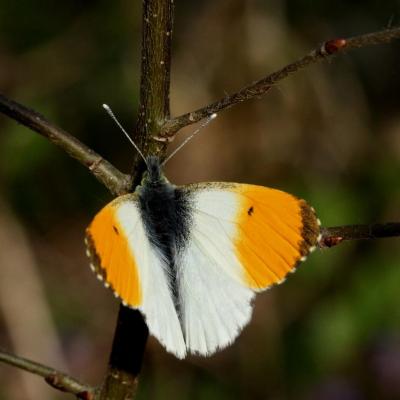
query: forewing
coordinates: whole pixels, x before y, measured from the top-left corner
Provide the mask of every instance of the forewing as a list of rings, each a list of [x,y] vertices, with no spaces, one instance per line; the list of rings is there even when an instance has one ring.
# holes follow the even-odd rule
[[[116,296],[121,298],[122,302],[129,307],[138,309],[144,314],[150,333],[156,337],[167,349],[178,357],[183,358],[186,353],[182,332],[166,276],[166,271],[160,256],[148,240],[140,213],[136,194],[130,194],[119,197],[104,207],[95,217],[86,232],[86,239],[89,255],[92,261],[92,267],[100,280],[103,280],[106,286],[111,288]]]
[[[186,344],[189,351],[205,355],[210,354],[232,342],[249,320],[251,315],[251,300],[255,292],[266,289],[275,283],[280,283],[313,248],[317,242],[319,234],[319,223],[312,208],[303,201],[287,193],[263,187],[251,185],[216,183],[207,183],[186,186],[182,188],[190,199],[192,214],[190,239],[182,257],[182,267],[180,274],[181,302],[183,306],[183,313],[182,317]]]

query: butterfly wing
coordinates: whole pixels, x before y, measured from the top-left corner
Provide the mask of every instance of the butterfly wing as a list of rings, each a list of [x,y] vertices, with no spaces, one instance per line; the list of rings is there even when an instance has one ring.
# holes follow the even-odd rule
[[[116,296],[122,299],[123,304],[132,308],[139,309],[144,315],[151,334],[155,336],[167,349],[178,357],[183,358],[187,352],[178,316],[176,312],[165,272],[165,268],[159,255],[148,240],[140,213],[136,193],[119,197],[105,206],[95,217],[86,231],[86,241],[89,255],[92,262],[91,266],[100,280],[104,281],[106,287],[110,287]]]
[[[272,189],[250,185],[215,183],[206,183],[186,186],[177,189],[186,200],[189,207],[189,234],[176,260],[176,282],[179,299],[179,313],[174,302],[173,289],[167,275],[172,273],[166,264],[165,259],[149,241],[140,211],[136,194],[121,196],[110,203],[97,214],[87,230],[86,239],[93,267],[99,279],[103,280],[126,305],[140,310],[144,315],[150,331],[167,349],[181,359],[188,352],[208,355],[231,343],[250,319],[252,310],[251,301],[255,293],[283,280],[312,249],[318,241],[319,224],[313,210],[303,201],[289,194]]]
[[[179,281],[182,307],[182,323],[186,345],[189,352],[208,355],[231,343],[250,319],[252,310],[251,301],[255,292],[264,290],[274,284],[282,282],[287,274],[295,269],[299,262],[304,260],[308,253],[314,249],[319,237],[319,222],[312,208],[304,201],[284,192],[254,185],[215,183],[204,183],[185,186],[180,190],[185,191],[190,201],[192,212],[192,219],[189,240],[182,257]]]

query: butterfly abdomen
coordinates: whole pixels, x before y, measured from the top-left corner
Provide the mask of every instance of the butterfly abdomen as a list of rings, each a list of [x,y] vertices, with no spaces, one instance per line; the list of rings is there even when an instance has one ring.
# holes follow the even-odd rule
[[[148,239],[154,250],[160,257],[164,265],[166,274],[174,299],[175,306],[179,316],[181,314],[178,278],[179,273],[178,269],[180,256],[183,252],[188,241],[191,221],[190,214],[191,214],[189,196],[185,196],[182,191],[167,182],[159,182],[151,182],[141,187],[139,194],[139,198],[140,212]]]

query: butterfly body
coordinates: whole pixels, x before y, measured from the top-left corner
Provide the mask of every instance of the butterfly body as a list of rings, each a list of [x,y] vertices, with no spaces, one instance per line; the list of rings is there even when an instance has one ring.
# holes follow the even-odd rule
[[[142,183],[136,190],[140,207],[140,212],[147,235],[154,251],[159,252],[159,256],[163,261],[166,276],[174,298],[175,307],[179,316],[180,313],[180,303],[178,285],[177,283],[179,258],[189,237],[190,214],[190,205],[188,200],[179,188],[169,182],[162,173],[160,166],[159,159],[155,157],[150,157],[146,160],[150,168],[145,174]]]
[[[143,313],[150,331],[169,351],[181,359],[188,353],[208,355],[231,344],[251,318],[253,295],[276,283],[280,283],[315,246],[319,237],[319,223],[312,208],[302,200],[284,192],[259,186],[231,183],[204,183],[174,187],[163,175],[158,158],[150,156],[147,160],[148,169],[144,174],[142,182],[133,193],[119,197],[107,205],[97,214],[87,230],[86,238],[93,269],[97,274],[127,306],[138,309]]]

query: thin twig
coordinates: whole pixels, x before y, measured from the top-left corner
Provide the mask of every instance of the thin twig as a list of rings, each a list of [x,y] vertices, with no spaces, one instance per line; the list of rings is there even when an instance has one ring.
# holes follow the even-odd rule
[[[338,245],[344,241],[368,239],[376,239],[400,236],[400,222],[391,222],[387,223],[366,225],[351,225],[323,228],[321,229],[322,237],[319,244],[321,248],[329,248]]]
[[[164,140],[170,140],[181,129],[186,126],[193,124],[222,110],[227,109],[239,103],[264,95],[270,88],[290,75],[301,70],[310,65],[326,59],[334,55],[347,50],[380,44],[387,43],[400,38],[400,28],[394,28],[381,31],[362,35],[346,39],[335,39],[325,42],[319,47],[300,59],[253,83],[244,87],[237,92],[226,96],[213,103],[201,108],[166,121],[160,133],[160,138],[164,138]]]
[[[0,361],[40,376],[44,378],[47,383],[58,390],[74,394],[77,398],[89,400],[94,398],[95,394],[95,388],[80,382],[68,375],[54,369],[33,361],[14,355],[4,351],[0,351]]]
[[[98,154],[67,132],[50,123],[44,116],[0,94],[0,112],[42,135],[64,150],[71,156],[76,159],[90,170],[94,176],[110,190],[113,194],[120,195],[128,192],[130,185],[130,176],[122,173]]]

